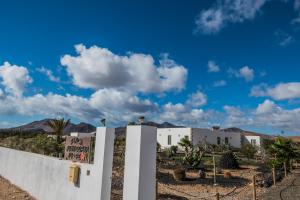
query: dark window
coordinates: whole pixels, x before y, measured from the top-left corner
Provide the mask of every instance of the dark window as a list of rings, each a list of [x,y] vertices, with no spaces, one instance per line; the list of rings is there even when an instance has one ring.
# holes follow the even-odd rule
[[[185,139],[187,139],[188,141],[189,137],[187,134],[185,137],[184,135]]]
[[[171,135],[168,135],[168,145],[171,145]]]
[[[225,137],[225,143],[226,145],[230,143],[229,142],[228,137]]]
[[[251,144],[254,146],[256,146],[256,140],[255,139],[251,139]]]
[[[221,138],[219,137],[217,137],[217,144],[220,145],[221,143]]]

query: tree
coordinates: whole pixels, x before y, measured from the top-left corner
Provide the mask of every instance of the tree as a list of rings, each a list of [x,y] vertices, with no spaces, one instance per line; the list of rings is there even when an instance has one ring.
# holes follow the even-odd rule
[[[47,121],[47,125],[51,128],[53,132],[56,136],[56,139],[59,144],[61,141],[61,137],[63,134],[64,129],[70,124],[70,120],[69,118],[66,122],[64,118],[60,118],[62,119],[54,119],[50,121]]]
[[[295,149],[293,148],[292,141],[282,137],[278,137],[273,144],[270,145],[268,150],[271,155],[274,156],[276,164],[277,163],[282,163],[291,161],[289,160],[295,157],[296,155]]]
[[[170,158],[176,155],[178,150],[178,146],[172,145],[171,147],[167,149],[167,154],[169,158]]]
[[[224,169],[237,169],[239,168],[239,164],[235,155],[232,151],[227,151],[229,152],[224,153],[219,160],[219,166]]]
[[[250,158],[254,158],[254,154],[255,155],[257,151],[255,147],[253,145],[249,144],[244,144],[246,145],[243,145],[240,151],[243,155],[247,157],[248,161]]]

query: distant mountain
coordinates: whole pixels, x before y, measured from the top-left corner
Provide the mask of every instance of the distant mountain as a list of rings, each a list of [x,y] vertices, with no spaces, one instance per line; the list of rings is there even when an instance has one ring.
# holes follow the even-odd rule
[[[5,129],[0,129],[0,131],[4,132],[15,131],[21,131],[31,133],[51,133],[52,129],[47,126],[47,122],[53,119],[42,119],[44,120],[36,121],[21,126]],[[87,123],[82,122],[78,124],[76,124],[70,123],[66,128],[64,131],[64,135],[68,135],[72,132],[75,132],[88,133],[96,131],[96,127],[92,125]],[[184,126],[177,126],[168,122],[159,123],[153,122],[149,121],[151,122],[147,122],[143,123],[143,125],[152,126],[159,128],[179,128]],[[126,126],[122,126],[124,127],[120,127],[116,128],[116,135],[119,136],[125,136],[126,134]]]
[[[6,129],[2,129],[2,131],[9,131],[20,130],[24,132],[39,133],[37,132],[49,133],[52,131],[51,128],[50,129],[47,125],[48,120],[49,121],[53,119],[43,119],[43,120],[31,122],[31,123],[16,127]],[[96,131],[96,127],[90,124],[81,122],[82,123],[76,124],[71,123],[65,128],[64,133],[66,135],[70,134],[72,132],[82,132],[87,133]]]

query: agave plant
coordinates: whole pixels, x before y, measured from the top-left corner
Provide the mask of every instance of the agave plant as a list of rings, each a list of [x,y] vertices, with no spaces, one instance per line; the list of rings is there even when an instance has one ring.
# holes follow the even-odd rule
[[[56,136],[57,142],[60,143],[61,141],[61,137],[63,134],[64,129],[70,124],[70,119],[66,120],[63,118],[59,119],[54,119],[50,121],[47,121],[47,125],[52,129],[52,131]]]

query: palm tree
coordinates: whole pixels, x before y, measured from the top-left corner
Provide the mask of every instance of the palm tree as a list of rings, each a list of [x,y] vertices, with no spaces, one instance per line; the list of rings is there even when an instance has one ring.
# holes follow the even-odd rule
[[[69,118],[66,122],[64,118],[60,118],[62,119],[54,119],[50,121],[47,121],[47,125],[52,129],[53,133],[57,136],[56,138],[58,143],[62,142],[61,141],[61,137],[63,134],[64,129],[70,124],[70,120]]]
[[[291,141],[286,139],[282,137],[278,137],[274,143],[270,145],[269,150],[272,155],[274,155],[275,159],[281,162],[287,162],[294,157],[295,157],[296,153]]]

